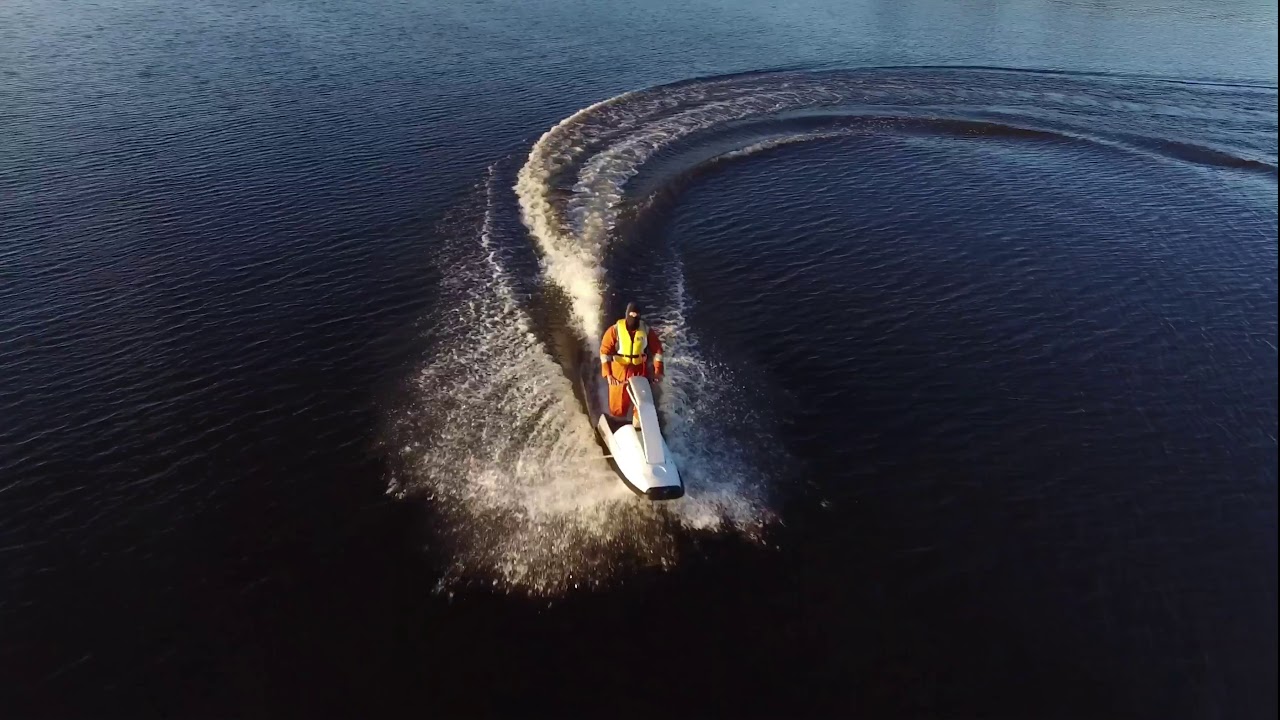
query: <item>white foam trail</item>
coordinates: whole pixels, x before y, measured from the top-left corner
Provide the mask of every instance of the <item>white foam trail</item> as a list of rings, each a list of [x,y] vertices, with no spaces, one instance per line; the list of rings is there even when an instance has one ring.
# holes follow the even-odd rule
[[[768,139],[745,146],[739,149],[730,151],[719,156],[714,160],[730,160],[748,157],[777,148],[795,144],[850,137],[857,133],[851,130],[840,130],[836,131],[826,131],[782,136]]]
[[[655,93],[636,92],[622,94],[579,110],[546,132],[533,146],[515,184],[524,222],[542,250],[544,273],[567,293],[583,339],[594,338],[602,329],[603,259],[617,224],[627,182],[636,175],[642,165],[657,152],[702,130],[742,119],[841,100],[841,95],[821,86],[755,85],[738,79],[686,86]],[[590,150],[587,162],[579,169],[563,211],[557,207],[556,181]]]
[[[546,132],[532,147],[527,161],[519,171],[516,188],[524,222],[544,253],[544,268],[550,278],[568,292],[572,311],[584,332],[584,337],[591,337],[601,325],[600,295],[603,283],[602,248],[586,243],[567,241],[566,231],[554,205],[551,182],[557,172],[568,166],[583,148],[581,133],[583,121],[605,107],[625,101],[632,93],[626,93],[589,106],[571,115]]]
[[[490,203],[478,232],[464,229],[444,250],[453,269],[446,291],[460,302],[431,333],[442,340],[414,380],[419,400],[408,415],[400,454],[407,474],[395,489],[402,496],[426,496],[439,512],[455,563],[454,578],[487,578],[503,589],[552,594],[581,583],[605,581],[622,556],[659,564],[670,562],[669,536],[654,530],[651,510],[637,503],[608,467],[562,371],[530,329],[528,316],[517,299],[493,237],[492,207]],[[492,204],[492,180],[485,195]]]

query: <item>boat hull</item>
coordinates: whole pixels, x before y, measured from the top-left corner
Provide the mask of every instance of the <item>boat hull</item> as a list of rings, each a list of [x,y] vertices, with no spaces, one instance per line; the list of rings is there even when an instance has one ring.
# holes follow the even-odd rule
[[[608,414],[608,383],[599,375],[598,366],[589,357],[583,364],[582,386],[589,416],[608,452],[609,459],[625,485],[638,495],[653,500],[671,500],[684,496],[684,485],[663,437],[658,423],[652,389],[645,377],[634,377],[628,380],[628,389],[639,412],[640,429],[633,427],[631,418],[620,418]]]

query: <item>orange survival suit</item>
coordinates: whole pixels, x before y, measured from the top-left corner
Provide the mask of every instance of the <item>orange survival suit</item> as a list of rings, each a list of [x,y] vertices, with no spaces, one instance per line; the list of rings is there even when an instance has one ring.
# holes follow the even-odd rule
[[[647,365],[651,358],[654,368],[653,381],[660,381],[663,375],[663,349],[657,334],[641,320],[638,306],[634,303],[629,303],[625,317],[608,328],[601,341],[600,348],[601,373],[609,382],[609,413],[616,417],[625,417],[631,409],[631,401],[626,389],[626,379],[637,375],[648,376]],[[628,320],[633,321],[633,329],[627,329]]]

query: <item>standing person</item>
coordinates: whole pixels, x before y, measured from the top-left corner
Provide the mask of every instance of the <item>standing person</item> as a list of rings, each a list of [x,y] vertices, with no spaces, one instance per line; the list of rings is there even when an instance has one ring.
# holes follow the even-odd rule
[[[608,328],[604,334],[600,346],[601,374],[609,381],[609,413],[616,417],[625,417],[632,404],[627,391],[627,380],[634,376],[649,376],[647,365],[650,358],[653,362],[653,382],[660,382],[663,376],[663,349],[657,334],[643,322],[639,305],[634,301],[628,303],[624,317]],[[638,410],[633,416],[632,423],[638,428]]]

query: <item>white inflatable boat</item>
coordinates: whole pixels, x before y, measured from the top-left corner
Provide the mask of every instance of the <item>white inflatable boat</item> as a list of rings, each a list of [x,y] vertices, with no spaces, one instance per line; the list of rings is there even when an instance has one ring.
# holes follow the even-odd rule
[[[639,428],[633,427],[632,419],[612,416],[608,411],[608,383],[599,373],[599,364],[591,357],[584,363],[583,378],[583,389],[589,416],[608,449],[608,454],[625,484],[640,496],[653,500],[669,500],[683,497],[684,486],[660,430],[652,388],[645,377],[633,377],[628,380],[627,390],[635,407],[639,409]]]

